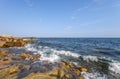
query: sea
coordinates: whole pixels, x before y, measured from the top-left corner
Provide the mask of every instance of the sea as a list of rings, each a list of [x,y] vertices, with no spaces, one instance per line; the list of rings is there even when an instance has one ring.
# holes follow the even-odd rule
[[[31,51],[35,53],[39,53],[42,55],[40,59],[40,61],[48,60],[49,62],[54,63],[62,61],[68,61],[80,66],[85,67],[89,70],[88,71],[87,73],[82,73],[85,78],[86,79],[120,79],[120,38],[37,38],[34,42],[36,43],[26,45],[25,48],[26,50]]]

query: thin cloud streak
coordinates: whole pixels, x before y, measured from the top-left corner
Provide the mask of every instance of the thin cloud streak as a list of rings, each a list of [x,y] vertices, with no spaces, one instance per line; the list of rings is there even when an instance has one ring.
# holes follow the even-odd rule
[[[71,17],[72,20],[76,19],[78,14],[80,11],[88,9],[90,7],[92,7],[90,6],[94,3],[92,2],[87,5],[86,6],[75,9]]]

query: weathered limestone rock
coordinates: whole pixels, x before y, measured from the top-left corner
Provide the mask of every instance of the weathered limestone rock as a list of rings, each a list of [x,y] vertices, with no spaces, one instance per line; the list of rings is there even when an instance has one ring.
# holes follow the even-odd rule
[[[22,40],[24,39],[14,37],[0,36],[0,46],[1,48],[12,47],[20,47],[25,45],[29,42]]]
[[[23,59],[27,58],[31,58],[33,57],[29,54],[25,52],[26,53],[21,53],[20,55]]]
[[[7,42],[4,41],[0,41],[0,47],[1,47]]]
[[[62,78],[64,75],[64,71],[60,69],[58,69],[57,77],[60,78]]]
[[[13,66],[9,68],[7,68],[0,70],[0,79],[17,79],[17,75],[19,72],[20,71],[18,67]]]
[[[83,67],[81,69],[82,72],[87,72],[87,68]]]
[[[0,56],[7,56],[7,52],[5,51],[1,51],[0,49]]]
[[[18,56],[14,56],[10,59],[17,61],[22,60],[22,58]]]
[[[45,73],[31,73],[31,74],[24,78],[22,79],[58,79],[56,77],[52,77],[48,75]]]

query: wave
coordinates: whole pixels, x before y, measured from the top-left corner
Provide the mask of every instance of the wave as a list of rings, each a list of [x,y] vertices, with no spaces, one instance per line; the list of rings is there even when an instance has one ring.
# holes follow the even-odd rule
[[[116,60],[113,60],[112,58],[96,56],[88,55],[80,55],[80,54],[69,51],[61,50],[57,50],[57,49],[46,46],[37,46],[33,44],[29,44],[25,46],[25,49],[29,51],[33,51],[36,55],[36,53],[40,53],[42,55],[40,59],[42,61],[46,61],[46,60],[53,63],[56,62],[58,62],[62,60],[68,60],[76,63],[80,63],[82,61],[79,61],[81,57],[82,60],[87,62],[88,63],[92,62],[94,64],[97,62],[101,62],[100,65],[101,63],[104,64],[104,62],[107,63],[108,67],[108,72],[110,72],[109,74],[111,75],[112,74],[114,77],[113,77],[108,78],[109,77],[105,74],[100,75],[102,74],[98,72],[86,73],[82,73],[85,77],[85,79],[92,79],[90,78],[97,79],[114,79],[114,78],[115,77],[116,77],[115,79],[118,79],[120,78],[120,75],[119,77],[120,73],[120,62]],[[91,65],[90,67],[92,67]],[[103,67],[105,67],[104,65]],[[118,76],[117,74],[118,74],[119,74]],[[88,65],[89,67],[89,64]]]

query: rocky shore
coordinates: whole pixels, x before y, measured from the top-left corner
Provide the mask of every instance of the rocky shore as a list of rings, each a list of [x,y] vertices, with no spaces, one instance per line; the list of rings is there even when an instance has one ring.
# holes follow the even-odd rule
[[[84,67],[80,66],[68,61],[62,61],[54,63],[49,62],[49,60],[46,60],[42,61],[39,59],[43,56],[42,55],[36,52],[36,54],[30,51],[26,51],[18,53],[12,53],[8,50],[6,50],[6,48],[13,47],[22,47],[29,43],[30,42],[23,39],[24,38],[20,38],[9,36],[0,36],[0,79],[85,79],[83,75],[81,75],[88,71],[86,67]]]

